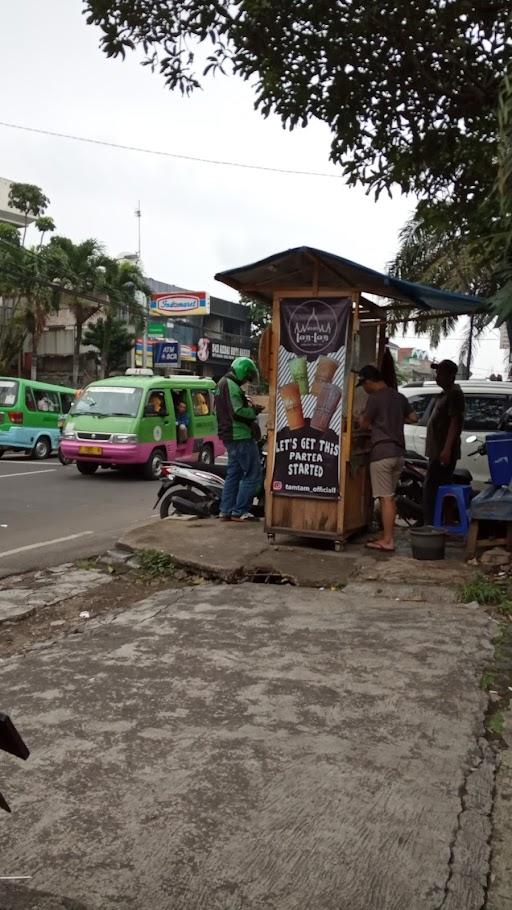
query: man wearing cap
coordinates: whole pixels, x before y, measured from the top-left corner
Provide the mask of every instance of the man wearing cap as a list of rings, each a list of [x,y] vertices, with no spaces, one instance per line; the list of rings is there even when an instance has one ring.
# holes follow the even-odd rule
[[[375,366],[367,365],[360,370],[359,384],[369,396],[364,414],[360,418],[361,427],[371,430],[370,472],[373,497],[379,498],[383,528],[382,536],[366,545],[370,548],[388,552],[394,552],[394,528],[396,515],[395,492],[404,462],[405,443],[404,434],[404,422],[415,423],[417,418],[406,397],[394,389],[387,386],[380,371]]]
[[[437,398],[427,426],[426,455],[429,460],[429,467],[424,481],[423,498],[424,521],[426,525],[431,525],[433,521],[438,488],[442,485],[450,483],[458,459],[461,453],[460,440],[465,410],[465,402],[462,390],[455,382],[458,367],[453,361],[446,359],[437,364],[432,364],[432,369],[436,370],[436,381],[443,391]]]

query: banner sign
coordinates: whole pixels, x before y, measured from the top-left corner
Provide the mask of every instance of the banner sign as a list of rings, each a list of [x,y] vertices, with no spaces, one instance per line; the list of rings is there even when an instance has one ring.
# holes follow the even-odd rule
[[[249,348],[244,348],[217,343],[212,341],[211,346],[211,356],[216,359],[231,360],[243,356],[250,357],[251,353]]]
[[[345,372],[346,342],[352,303],[350,298],[288,298],[280,302],[280,345],[278,358],[275,451],[272,491],[275,495],[336,499],[339,495],[339,463],[343,389]]]
[[[154,364],[157,365],[171,367],[180,367],[180,346],[178,342],[172,341],[167,341],[165,342],[158,342],[153,344],[153,356]]]
[[[165,338],[165,327],[163,323],[159,322],[155,322],[151,320],[148,320],[147,329],[148,335],[153,336],[159,338]]]
[[[149,311],[151,315],[171,317],[177,317],[200,316],[209,315],[210,311],[210,296],[205,292],[190,292],[173,292],[157,294],[153,294],[149,301]]]

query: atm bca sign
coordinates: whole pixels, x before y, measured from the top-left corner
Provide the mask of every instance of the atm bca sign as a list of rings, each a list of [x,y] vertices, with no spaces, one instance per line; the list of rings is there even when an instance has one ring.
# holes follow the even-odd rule
[[[150,299],[150,311],[152,314],[172,317],[199,315],[208,315],[210,312],[210,300],[209,295],[204,292],[179,292],[173,293],[154,294]]]

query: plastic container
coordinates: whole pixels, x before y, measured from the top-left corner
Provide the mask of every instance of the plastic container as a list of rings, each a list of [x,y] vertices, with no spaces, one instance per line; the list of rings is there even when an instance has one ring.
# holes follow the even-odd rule
[[[413,557],[419,560],[440,560],[445,558],[445,535],[443,531],[429,526],[426,526],[409,530]]]
[[[485,438],[489,466],[492,483],[496,486],[508,486],[512,478],[512,433],[489,434]]]

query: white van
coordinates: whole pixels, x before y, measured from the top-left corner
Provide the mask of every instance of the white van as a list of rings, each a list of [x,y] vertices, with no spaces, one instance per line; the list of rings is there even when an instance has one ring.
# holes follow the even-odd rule
[[[488,433],[496,433],[499,419],[506,410],[512,406],[512,382],[499,382],[480,380],[458,381],[465,397],[466,410],[461,442],[461,458],[458,463],[458,467],[468,468],[478,486],[485,483],[489,478],[487,457],[471,456]],[[405,435],[406,449],[424,455],[425,451],[427,424],[436,399],[442,391],[435,381],[426,381],[421,383],[402,386],[399,391],[405,395],[418,416],[418,425],[405,425]],[[469,436],[476,436],[478,441],[470,443],[466,441]]]

